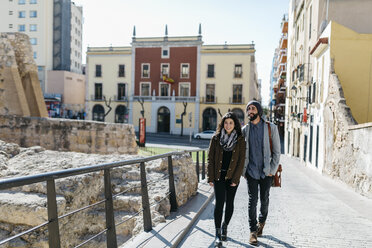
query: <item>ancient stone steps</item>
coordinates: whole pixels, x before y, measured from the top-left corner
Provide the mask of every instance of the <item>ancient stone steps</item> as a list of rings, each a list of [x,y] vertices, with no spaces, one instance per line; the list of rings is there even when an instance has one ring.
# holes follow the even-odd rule
[[[0,222],[10,223],[22,225],[35,226],[40,224],[48,220],[47,213],[47,199],[46,195],[32,193],[18,192],[6,191],[8,192],[0,192]],[[60,209],[64,209],[66,204],[65,198],[57,195],[57,204]]]

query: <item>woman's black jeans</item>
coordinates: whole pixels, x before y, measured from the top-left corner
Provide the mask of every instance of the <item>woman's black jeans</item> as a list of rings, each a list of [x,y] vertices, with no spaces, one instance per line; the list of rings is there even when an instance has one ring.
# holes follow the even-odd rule
[[[265,178],[258,180],[253,178],[246,172],[248,188],[249,202],[248,206],[249,218],[249,226],[251,232],[257,231],[257,214],[258,192],[258,186],[260,193],[260,203],[261,201],[259,220],[260,223],[265,223],[268,214],[269,200],[269,193],[273,178],[266,176]]]
[[[221,224],[223,211],[223,208],[226,202],[224,221],[225,222],[227,226],[228,225],[231,219],[233,213],[234,207],[234,200],[238,185],[233,187],[229,185],[231,185],[231,180],[226,180],[220,181],[214,181],[214,187],[216,203],[215,204],[214,215],[215,227],[217,228],[221,228]]]

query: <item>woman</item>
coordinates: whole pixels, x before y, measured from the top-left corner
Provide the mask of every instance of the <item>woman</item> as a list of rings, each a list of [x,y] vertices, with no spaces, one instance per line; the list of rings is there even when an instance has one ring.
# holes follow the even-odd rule
[[[228,112],[223,116],[215,134],[211,140],[209,148],[208,161],[208,183],[214,187],[216,204],[215,202],[214,218],[216,233],[215,245],[220,246],[222,245],[221,241],[225,241],[227,238],[227,228],[233,213],[233,203],[244,165],[245,155],[245,141],[241,131],[241,127],[238,119],[234,113]],[[225,203],[226,203],[224,219],[221,231],[221,225],[223,209]]]

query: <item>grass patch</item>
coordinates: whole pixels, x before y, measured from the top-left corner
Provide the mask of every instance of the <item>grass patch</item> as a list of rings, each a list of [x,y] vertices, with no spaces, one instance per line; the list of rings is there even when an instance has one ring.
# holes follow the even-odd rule
[[[182,150],[171,148],[153,147],[139,147],[139,151],[138,154],[142,156],[151,156],[168,153],[169,152],[180,151]],[[203,153],[201,150],[199,153],[199,162],[201,166],[203,157]],[[192,158],[195,163],[197,159],[197,152],[192,152]],[[205,155],[205,163],[207,163],[207,159],[208,153],[206,150]]]

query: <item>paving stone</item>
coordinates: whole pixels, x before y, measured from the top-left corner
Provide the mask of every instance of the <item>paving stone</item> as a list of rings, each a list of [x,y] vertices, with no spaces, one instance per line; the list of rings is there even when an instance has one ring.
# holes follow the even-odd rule
[[[259,238],[258,247],[307,247],[311,248],[324,247],[372,247],[372,210],[370,214],[365,209],[372,209],[372,200],[361,196],[340,184],[300,164],[298,160],[282,155],[281,162],[284,166],[283,171],[282,188],[272,188],[270,194],[270,200],[269,213],[263,236]],[[246,181],[242,178],[236,196],[234,206],[234,213],[228,229],[228,241],[223,243],[224,247],[253,247],[248,244],[249,237],[248,214],[248,198]],[[181,243],[181,247],[213,247],[214,235],[214,222],[213,217],[214,201],[204,211],[185,240]]]

